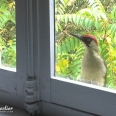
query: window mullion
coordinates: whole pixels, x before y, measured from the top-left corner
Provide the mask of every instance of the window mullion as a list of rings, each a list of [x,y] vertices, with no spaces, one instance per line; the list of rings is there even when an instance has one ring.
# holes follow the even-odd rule
[[[26,82],[25,93],[25,103],[26,109],[28,112],[33,114],[34,113],[38,110],[39,110],[39,104],[38,100],[39,102],[38,95],[38,89],[39,89],[37,85],[37,77],[35,75],[34,60],[34,42],[36,39],[34,35],[35,33],[35,35],[38,34],[33,32],[37,30],[35,29],[34,28],[35,25],[32,23],[35,21],[33,21],[35,17],[33,13],[36,12],[36,9],[33,9],[33,5],[35,6],[36,4],[32,1],[34,0],[27,0],[27,37],[28,41],[27,39],[28,46],[27,44],[28,48],[27,46],[28,50],[28,74]]]

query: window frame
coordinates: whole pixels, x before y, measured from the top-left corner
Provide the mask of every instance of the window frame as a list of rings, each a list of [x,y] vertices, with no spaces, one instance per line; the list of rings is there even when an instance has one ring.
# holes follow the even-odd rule
[[[27,3],[22,0],[15,0],[16,3],[16,72],[14,71],[6,70],[4,69],[0,69],[0,80],[1,78],[0,84],[1,88],[0,89],[4,91],[21,95],[23,95],[23,89],[25,77],[27,77],[27,73],[25,69],[27,69],[27,55],[24,54],[27,54],[26,48],[27,50],[26,34],[26,17],[25,13],[26,15],[25,3]],[[24,10],[23,12],[19,9],[23,9]],[[21,14],[19,15],[17,15],[17,14]]]
[[[0,98],[0,102],[1,104],[5,104],[21,108],[21,109],[25,109],[24,102],[25,104],[24,88],[25,90],[25,83],[28,76],[28,46],[27,29],[27,20],[28,16],[27,12],[28,0],[15,0],[16,8],[16,71],[14,71],[3,69],[1,67],[0,72],[0,94],[1,92]]]
[[[0,70],[0,94],[1,92],[0,101],[2,103],[7,104],[25,109],[24,102],[25,104],[25,96],[24,94],[25,84],[27,77],[35,76],[37,80],[38,92],[38,101],[42,101],[40,105],[42,111],[46,111],[45,108],[49,103],[51,108],[55,106],[57,116],[58,116],[57,112],[58,108],[56,106],[60,106],[64,109],[67,108],[71,110],[72,108],[72,114],[77,110],[87,112],[98,115],[107,116],[114,116],[116,113],[115,106],[116,102],[115,97],[116,99],[116,92],[112,90],[108,90],[107,88],[99,87],[94,85],[90,85],[85,83],[77,82],[57,77],[54,77],[54,60],[55,62],[54,55],[54,24],[53,26],[54,18],[54,13],[53,9],[54,7],[53,0],[16,0],[16,23],[17,33],[16,31],[17,38],[16,42],[18,43],[16,47],[17,51],[17,71],[13,72],[1,69]],[[64,113],[68,115],[69,111]],[[28,34],[31,32],[29,36]],[[49,113],[52,111],[48,111]]]
[[[115,106],[116,102],[116,91],[108,89],[109,88],[99,87],[95,85],[90,85],[85,83],[77,82],[70,80],[69,82],[69,80],[57,77],[54,77],[54,60],[55,62],[54,55],[54,24],[53,26],[54,20],[54,13],[53,8],[54,10],[54,4],[53,0],[39,0],[39,6],[38,4],[39,10],[38,14],[39,18],[39,59],[40,63],[39,68],[39,72],[40,82],[39,80],[40,88],[40,95],[41,95],[40,99],[43,101],[45,101],[51,104],[55,104],[72,109],[78,110],[91,113],[96,115],[109,116],[114,116],[114,114],[116,114]]]

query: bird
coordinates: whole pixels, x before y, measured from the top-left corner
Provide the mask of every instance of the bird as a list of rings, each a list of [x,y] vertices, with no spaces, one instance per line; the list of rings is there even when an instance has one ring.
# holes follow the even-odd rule
[[[103,58],[100,56],[98,46],[98,42],[95,36],[94,36],[90,34],[81,35],[70,33],[70,36],[71,34],[74,38],[75,37],[81,41],[85,47],[85,50],[84,55],[82,59],[81,70],[81,77],[80,81],[82,82],[89,83],[95,85],[102,86],[100,87],[105,87],[106,79],[107,71],[107,67],[105,62]]]

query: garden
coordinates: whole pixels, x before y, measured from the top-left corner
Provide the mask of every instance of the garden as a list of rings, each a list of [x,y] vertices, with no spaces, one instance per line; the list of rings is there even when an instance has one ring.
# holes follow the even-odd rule
[[[69,35],[71,34],[68,33],[73,33],[82,35],[87,34],[91,34],[95,36],[97,38],[99,46],[99,50],[100,54],[105,61],[107,65],[107,70],[106,87],[114,89],[116,89],[116,1],[114,0],[55,0],[55,58],[56,56],[55,65],[55,75],[59,77],[65,78],[73,80],[78,81],[80,80],[81,66],[82,59],[84,51],[84,47],[81,42],[77,39]]]
[[[15,1],[13,0],[0,0],[0,66],[10,67],[15,68],[16,66],[16,28],[15,13]]]

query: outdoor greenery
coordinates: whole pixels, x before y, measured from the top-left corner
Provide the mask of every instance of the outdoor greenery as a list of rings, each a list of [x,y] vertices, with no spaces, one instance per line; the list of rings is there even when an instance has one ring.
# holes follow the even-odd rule
[[[15,14],[15,4],[14,0],[0,0],[0,55],[1,53],[0,62],[1,60],[0,65],[2,65],[10,67],[16,67],[16,29]]]
[[[99,48],[101,56],[105,59],[107,66],[108,70],[107,73],[106,86],[113,89],[116,89],[116,1],[114,0],[55,0],[55,35],[56,57],[56,76],[58,76],[78,81],[80,78],[81,60],[83,55],[84,49],[84,47],[80,41],[79,41],[75,38],[69,35],[70,31],[72,33],[77,33],[81,35],[88,33],[94,35],[97,39],[99,44]],[[0,63],[2,65],[12,67],[16,67],[16,32],[15,11],[15,1],[13,0],[0,0],[0,56],[1,54]]]
[[[73,37],[69,35],[70,31],[72,33],[76,33],[81,35],[86,34],[88,33],[93,35],[97,38],[99,45],[99,49],[101,56],[105,59],[107,66],[107,73],[106,86],[109,88],[116,89],[116,1],[114,0],[55,0],[55,36],[56,56],[56,76],[58,76],[74,80],[79,80],[80,78],[81,60],[83,55],[84,49],[84,47],[80,41]]]

